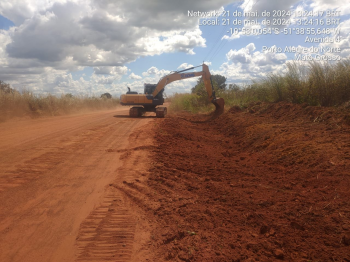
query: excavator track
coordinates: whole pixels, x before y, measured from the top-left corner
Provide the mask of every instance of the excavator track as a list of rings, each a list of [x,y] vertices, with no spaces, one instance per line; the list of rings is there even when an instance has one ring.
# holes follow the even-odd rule
[[[145,112],[144,113],[144,108],[142,107],[132,107],[131,109],[130,107],[129,116],[132,117],[141,117]]]
[[[167,108],[165,107],[160,107],[156,108],[156,117],[159,118],[164,118],[167,113]]]

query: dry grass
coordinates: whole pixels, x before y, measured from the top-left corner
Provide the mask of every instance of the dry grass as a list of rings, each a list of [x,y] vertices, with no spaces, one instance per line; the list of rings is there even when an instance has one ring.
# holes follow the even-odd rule
[[[275,74],[270,74],[264,79],[255,82],[246,90],[243,88],[234,92],[238,94],[242,92],[246,94],[244,97],[246,102],[257,101],[274,102],[285,101],[299,104],[304,103],[316,106],[338,106],[350,100],[350,60],[344,60],[334,64],[317,62],[313,61],[306,65],[294,63],[287,63],[288,70],[285,75]]]
[[[0,91],[0,121],[15,117],[29,116],[31,117],[64,115],[78,112],[84,110],[96,110],[113,108],[119,104],[119,99],[110,99],[93,97],[83,96],[62,95],[58,97],[53,95],[35,95],[30,92],[26,92],[20,93],[12,89],[1,88]],[[1,86],[5,86],[3,82]]]
[[[306,65],[293,62],[287,64],[287,73],[282,75],[274,73],[269,74],[263,79],[253,81],[251,84],[245,86],[229,85],[229,89],[217,91],[217,96],[223,98],[227,106],[237,105],[243,107],[252,102],[260,101],[267,102],[276,102],[285,101],[299,104],[304,103],[315,106],[338,106],[350,101],[350,59],[340,61],[337,63],[326,63],[313,61]],[[171,99],[177,103],[174,109],[181,110],[188,110],[194,112],[201,110],[204,111],[208,107],[206,94],[199,97],[193,94],[188,94],[181,96],[177,94]]]

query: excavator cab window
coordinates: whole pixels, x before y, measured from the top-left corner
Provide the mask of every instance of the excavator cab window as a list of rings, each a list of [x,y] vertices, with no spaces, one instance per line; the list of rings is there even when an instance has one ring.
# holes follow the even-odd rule
[[[144,94],[149,94],[149,95],[153,93],[156,88],[157,84],[144,84]],[[164,98],[163,97],[163,95],[164,89],[162,90],[157,94],[155,98],[160,99]]]
[[[155,84],[144,84],[144,94],[152,94],[155,89],[157,85]]]

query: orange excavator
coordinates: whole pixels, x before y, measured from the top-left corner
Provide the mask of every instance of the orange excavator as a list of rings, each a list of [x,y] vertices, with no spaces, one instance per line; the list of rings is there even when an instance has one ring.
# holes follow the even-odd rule
[[[188,68],[184,70],[174,72],[165,76],[166,77],[161,78],[157,84],[144,84],[144,94],[139,94],[130,90],[125,94],[121,95],[120,100],[121,105],[126,106],[133,106],[129,112],[130,117],[138,117],[142,116],[145,112],[155,112],[158,118],[164,117],[167,113],[167,107],[160,107],[164,102],[163,94],[165,86],[175,81],[182,80],[189,78],[195,77],[202,76],[209,100],[214,104],[216,108],[215,113],[220,115],[224,110],[224,99],[216,97],[214,89],[212,84],[211,75],[208,66],[202,63],[202,71],[196,72],[186,72],[195,68],[195,67]]]

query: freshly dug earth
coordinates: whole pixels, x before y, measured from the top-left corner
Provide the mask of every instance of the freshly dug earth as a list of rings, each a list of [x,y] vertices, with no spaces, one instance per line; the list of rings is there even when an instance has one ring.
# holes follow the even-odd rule
[[[152,151],[151,167],[146,180],[124,184],[124,191],[144,209],[151,219],[158,222],[151,233],[151,240],[155,255],[152,261],[273,261],[277,260],[296,261],[350,261],[350,133],[350,108],[334,109],[284,103],[272,104],[256,103],[243,110],[235,107],[215,119],[206,120],[211,116],[205,115],[178,114],[156,121],[154,129],[155,147]]]

